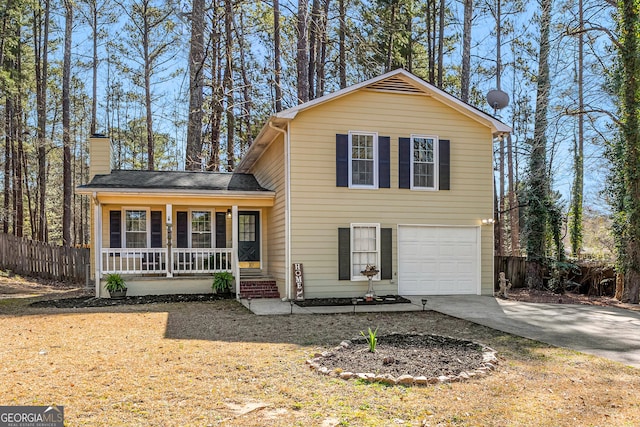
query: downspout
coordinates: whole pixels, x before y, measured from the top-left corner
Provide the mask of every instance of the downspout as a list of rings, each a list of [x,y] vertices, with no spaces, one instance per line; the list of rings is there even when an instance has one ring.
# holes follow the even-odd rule
[[[283,135],[284,141],[284,155],[285,177],[285,252],[285,278],[286,300],[292,300],[291,277],[291,244],[290,221],[290,151],[289,128],[289,124],[287,121],[287,129],[284,130],[275,126],[272,121],[268,122],[269,127]]]

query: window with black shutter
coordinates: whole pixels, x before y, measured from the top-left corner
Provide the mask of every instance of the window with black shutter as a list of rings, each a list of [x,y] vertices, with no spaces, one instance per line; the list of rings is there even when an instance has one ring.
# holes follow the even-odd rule
[[[119,210],[113,210],[109,212],[109,221],[110,231],[109,230],[110,237],[110,248],[122,248],[122,236],[121,229],[122,225],[121,221],[122,217],[122,212]]]
[[[380,265],[376,265],[380,271],[380,280],[388,280],[392,279],[392,228],[379,228],[379,224],[353,224],[348,228],[338,228],[338,280],[351,280],[360,277],[359,273],[366,268],[367,263],[375,265],[379,253]],[[379,237],[379,243],[376,241]]]
[[[415,135],[410,138],[399,138],[399,188],[416,189],[427,189],[450,190],[450,141],[428,136]]]
[[[151,211],[151,248],[158,248],[163,247],[162,236],[162,211]]]
[[[188,212],[184,211],[177,211],[176,214],[176,248],[188,248]]]

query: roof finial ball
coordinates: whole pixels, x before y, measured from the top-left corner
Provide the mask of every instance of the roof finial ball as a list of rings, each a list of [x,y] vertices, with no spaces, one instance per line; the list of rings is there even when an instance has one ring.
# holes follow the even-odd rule
[[[507,106],[509,102],[509,97],[507,93],[499,89],[495,89],[488,92],[486,97],[487,101],[491,107],[496,111],[501,109]]]

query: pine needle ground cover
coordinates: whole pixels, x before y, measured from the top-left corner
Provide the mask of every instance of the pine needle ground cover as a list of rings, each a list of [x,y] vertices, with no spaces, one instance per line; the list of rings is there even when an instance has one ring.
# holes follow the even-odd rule
[[[109,426],[383,426],[396,425],[419,426],[531,426],[631,426],[640,425],[640,371],[607,360],[523,339],[433,312],[278,316],[257,317],[233,300],[78,309],[32,308],[26,299],[0,300],[0,405],[64,405],[66,425]],[[419,333],[438,334],[480,342],[496,350],[501,360],[497,370],[488,375],[463,382],[419,387],[390,386],[324,376],[310,369],[304,362],[315,354],[333,347],[345,339],[354,338],[369,327],[379,328],[379,333]]]

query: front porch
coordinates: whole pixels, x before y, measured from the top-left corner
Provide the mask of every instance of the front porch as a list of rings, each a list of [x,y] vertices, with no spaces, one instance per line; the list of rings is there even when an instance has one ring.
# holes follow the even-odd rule
[[[233,273],[237,271],[233,248],[141,248],[130,248],[124,249],[102,248],[101,253],[100,271],[104,274],[116,273],[126,275],[163,275],[170,278],[175,275],[212,274],[219,272],[228,272]]]
[[[102,248],[100,268],[102,277],[98,292],[100,297],[108,297],[109,295],[104,288],[104,277],[108,274],[115,273],[123,275],[127,283],[129,296],[135,296],[161,294],[187,294],[212,292],[213,273],[222,272],[229,272],[239,279],[234,282],[231,291],[239,298],[280,298],[277,283],[272,277],[264,273],[262,269],[238,267],[247,263],[235,262],[234,250],[230,248],[188,249],[181,248],[173,249],[162,248],[120,249]]]

